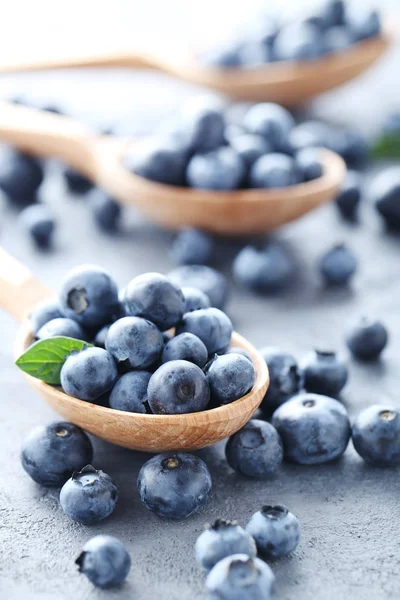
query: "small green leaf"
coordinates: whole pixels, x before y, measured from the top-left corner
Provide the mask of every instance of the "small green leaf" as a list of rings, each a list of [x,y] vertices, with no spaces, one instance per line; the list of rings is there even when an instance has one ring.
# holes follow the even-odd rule
[[[387,134],[377,140],[373,146],[371,152],[372,158],[380,160],[381,159],[400,159],[400,134]]]
[[[37,341],[33,344],[17,359],[15,364],[24,372],[49,384],[56,385],[60,385],[60,372],[63,365],[70,354],[74,351],[79,351],[87,347],[92,347],[87,342],[67,337],[60,336]]]

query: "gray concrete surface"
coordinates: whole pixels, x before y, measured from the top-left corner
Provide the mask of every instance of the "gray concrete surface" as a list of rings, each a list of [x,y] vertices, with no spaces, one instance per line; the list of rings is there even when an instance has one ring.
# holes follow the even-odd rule
[[[33,426],[57,417],[28,386],[13,363],[12,346],[17,327],[6,314],[0,313],[0,598],[6,600],[52,600],[151,599],[188,600],[204,598],[201,574],[193,559],[193,544],[204,523],[219,517],[234,518],[243,523],[264,503],[286,503],[300,518],[303,528],[301,544],[293,555],[274,564],[280,600],[384,600],[400,598],[400,531],[399,472],[366,467],[350,446],[342,460],[330,465],[311,468],[285,465],[275,479],[265,482],[248,481],[234,474],[225,464],[222,444],[200,452],[212,471],[214,489],[212,499],[198,514],[184,522],[161,521],[141,505],[136,489],[137,472],[147,456],[95,441],[94,464],[111,475],[120,489],[120,500],[114,515],[102,525],[88,528],[68,521],[59,507],[57,490],[41,489],[25,475],[18,460],[21,440]],[[400,238],[386,233],[370,205],[365,201],[358,226],[342,224],[333,207],[328,205],[278,233],[295,252],[299,265],[297,281],[290,290],[274,298],[259,298],[233,287],[229,309],[236,328],[258,346],[276,344],[293,351],[299,358],[314,346],[343,348],[343,332],[349,319],[361,314],[375,314],[384,319],[391,333],[391,343],[381,362],[367,367],[350,361],[351,378],[342,398],[353,417],[364,406],[389,398],[399,406],[400,378],[398,360],[400,349]],[[148,270],[168,271],[172,266],[166,253],[171,235],[154,227],[133,211],[127,214],[122,235],[108,238],[93,228],[84,199],[66,195],[58,171],[54,166],[42,194],[58,214],[59,228],[53,253],[35,252],[17,228],[16,215],[4,204],[0,210],[0,243],[55,289],[65,271],[76,264],[93,261],[112,271],[121,286],[138,273]],[[0,94],[21,93],[34,100],[56,101],[80,118],[106,124],[128,119],[140,131],[175,107],[179,107],[194,90],[156,75],[116,72],[45,74],[0,77]],[[400,104],[397,78],[400,56],[397,49],[366,76],[314,104],[313,112],[360,125],[370,132],[377,128],[387,110]],[[132,572],[123,588],[106,592],[96,590],[77,572],[73,561],[88,538],[101,532],[116,535],[127,545],[132,557]],[[350,290],[323,290],[315,273],[316,258],[330,245],[345,239],[359,256],[360,270]],[[229,275],[231,259],[240,244],[222,241],[216,265]]]

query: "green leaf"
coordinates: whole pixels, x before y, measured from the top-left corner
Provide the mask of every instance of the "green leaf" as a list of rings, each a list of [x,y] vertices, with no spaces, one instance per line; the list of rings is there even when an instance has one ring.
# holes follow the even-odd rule
[[[400,159],[400,134],[387,134],[376,141],[372,148],[371,154],[373,159]]]
[[[24,372],[49,384],[56,385],[60,385],[60,372],[63,365],[70,354],[74,351],[79,351],[92,345],[87,342],[67,337],[60,336],[37,341],[33,344],[17,359],[15,364]]]

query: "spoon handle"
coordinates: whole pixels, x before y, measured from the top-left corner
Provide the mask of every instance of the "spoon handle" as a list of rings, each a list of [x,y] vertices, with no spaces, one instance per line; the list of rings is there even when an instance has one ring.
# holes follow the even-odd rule
[[[88,128],[68,117],[58,115],[21,106],[0,102],[0,140],[8,143],[25,152],[40,156],[58,158],[89,177],[93,177],[94,165],[93,143],[96,136]]]
[[[52,293],[48,288],[32,275],[30,271],[0,247],[0,306],[18,321],[22,321],[27,312],[43,299],[51,297]]]

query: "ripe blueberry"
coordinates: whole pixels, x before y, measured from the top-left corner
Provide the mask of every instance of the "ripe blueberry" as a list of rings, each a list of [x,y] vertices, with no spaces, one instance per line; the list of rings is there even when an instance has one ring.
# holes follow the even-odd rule
[[[285,556],[293,551],[299,543],[300,535],[300,524],[296,516],[289,511],[286,506],[282,505],[271,506],[267,505],[254,514],[246,527],[246,531],[254,538],[259,552],[268,558],[275,559]]]
[[[254,384],[255,378],[255,370],[252,362],[242,355],[233,353],[229,353],[218,356],[218,354],[208,367],[206,373],[207,379],[209,383],[213,404],[220,405],[227,404],[241,398],[251,390]]]
[[[304,388],[309,392],[330,396],[337,397],[345,385],[348,379],[348,370],[346,365],[342,359],[338,358],[335,352],[329,351],[318,351],[318,350],[309,354],[305,359],[302,365],[302,369],[304,381]]]
[[[61,383],[64,392],[69,395],[87,401],[93,401],[112,388],[118,377],[118,373],[116,364],[111,354],[102,348],[90,347],[79,352],[75,352],[70,355],[62,367],[60,375]]]
[[[137,368],[144,369],[150,366],[159,358],[163,344],[163,338],[161,333],[154,323],[139,317],[123,317],[111,325],[106,337],[105,346],[122,368],[130,369]]]
[[[368,319],[364,317],[356,324],[349,329],[346,334],[346,343],[352,354],[357,358],[361,360],[376,360],[386,346],[388,341],[388,333],[386,328],[380,321]]]
[[[140,413],[146,413],[150,410],[146,410],[147,404],[147,387],[152,373],[145,371],[132,371],[121,376],[112,389],[109,399],[109,404],[111,408],[124,411]]]
[[[217,352],[220,348],[224,348],[229,345],[233,329],[231,321],[227,315],[217,308],[212,307],[210,308],[202,309],[185,314],[182,319],[177,328],[177,334],[188,332],[194,334],[202,340],[210,354]]]
[[[396,466],[400,464],[400,414],[398,410],[390,406],[384,405],[373,405],[362,411],[355,420],[352,431],[352,440],[355,448],[359,455],[368,463],[379,466]]]
[[[207,571],[211,570],[217,562],[228,556],[235,554],[244,554],[252,558],[256,556],[257,551],[255,542],[251,535],[247,532],[235,521],[227,521],[222,519],[218,519],[211,525],[207,526],[205,530],[198,538],[195,545],[196,561]]]
[[[129,573],[131,566],[131,560],[128,552],[122,542],[113,536],[105,535],[99,535],[92,538],[85,544],[81,553],[78,557],[75,562],[79,567],[79,572],[85,574],[91,583],[100,588],[107,588],[119,585],[125,580]]]

